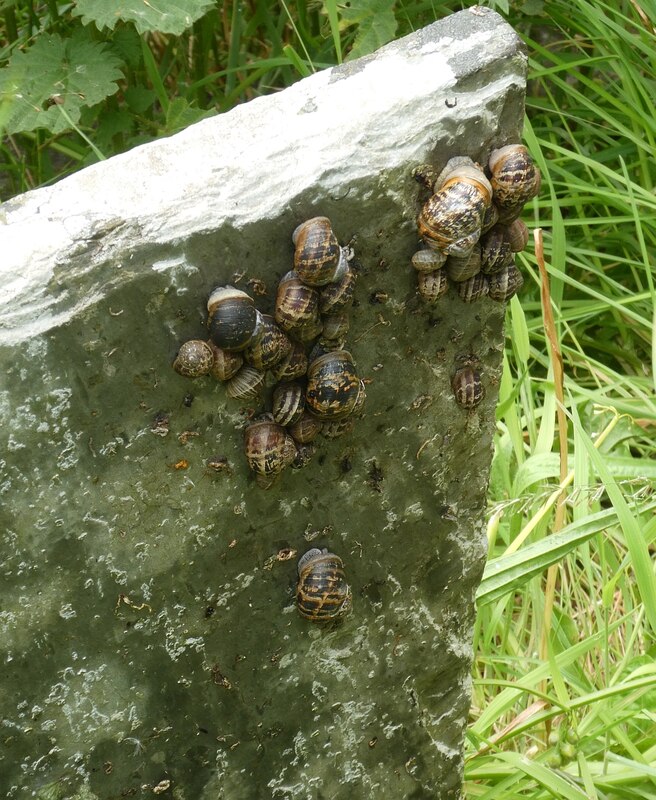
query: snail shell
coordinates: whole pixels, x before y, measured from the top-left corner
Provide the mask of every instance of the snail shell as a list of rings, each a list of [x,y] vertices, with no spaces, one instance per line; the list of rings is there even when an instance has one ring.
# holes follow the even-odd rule
[[[313,548],[300,558],[298,564],[298,579],[296,591],[296,605],[301,616],[316,623],[327,623],[341,619],[349,610],[352,604],[352,596],[351,589],[347,582],[341,558],[325,549]]]
[[[525,223],[520,219],[516,219],[506,227],[506,237],[510,244],[511,249],[514,253],[521,252],[527,245],[529,237],[529,230]]]
[[[303,346],[300,342],[292,342],[292,349],[281,361],[271,368],[271,373],[276,381],[289,381],[304,376],[306,373],[308,365],[308,359],[305,353]]]
[[[322,334],[323,330],[323,324],[317,312],[317,318],[299,327],[294,330],[294,336],[305,345],[311,344],[316,338]]]
[[[265,379],[265,373],[262,371],[250,366],[244,365],[238,371],[227,383],[226,387],[228,395],[233,398],[242,401],[250,400],[258,397],[264,385]]]
[[[417,279],[418,291],[421,297],[427,302],[432,304],[437,302],[438,299],[447,293],[449,286],[448,277],[445,269],[439,269],[433,272],[419,273]]]
[[[305,410],[298,420],[288,426],[288,432],[298,444],[307,444],[313,441],[318,435],[322,428],[322,422],[310,414]]]
[[[432,272],[443,267],[447,259],[447,255],[437,250],[425,249],[414,253],[412,257],[412,265],[419,273]]]
[[[322,338],[330,340],[336,340],[345,337],[349,329],[349,316],[347,311],[335,312],[337,313],[326,314],[322,317],[323,323]]]
[[[484,215],[481,228],[482,233],[484,233],[491,229],[499,220],[499,210],[493,201],[488,207]]]
[[[319,296],[317,291],[303,283],[294,271],[289,271],[280,281],[277,293],[275,309],[275,321],[285,332],[294,333],[307,324],[319,322],[318,304]]]
[[[360,388],[360,380],[355,369],[351,354],[344,350],[329,352],[310,363],[308,370],[308,382],[306,392],[306,407],[321,420],[339,419],[351,415],[356,405]]]
[[[424,205],[418,217],[418,229],[421,237],[426,245],[447,254],[464,255],[471,249],[480,236],[481,228],[485,213],[491,201],[492,190],[489,182],[481,170],[474,166],[472,161],[471,165],[461,165],[451,170],[445,169],[446,178],[436,193],[432,195]]]
[[[506,226],[498,224],[488,232],[481,239],[481,271],[485,274],[490,275],[499,271],[512,262],[514,257],[510,242],[507,233],[508,230]]]
[[[249,424],[244,431],[244,446],[246,458],[250,469],[257,475],[267,478],[275,476],[292,463],[296,456],[296,446],[293,440],[281,425],[269,419],[264,414],[264,417]]]
[[[501,271],[489,277],[489,295],[491,299],[500,302],[505,302],[520,290],[523,284],[523,278],[520,271],[513,262]]]
[[[305,405],[304,389],[299,383],[295,382],[279,383],[274,389],[272,399],[272,411],[274,420],[281,425],[285,426],[290,425],[297,421],[303,413]]]
[[[471,366],[466,366],[457,370],[453,377],[451,385],[457,403],[463,408],[470,409],[478,405],[483,399],[485,395],[485,391],[481,379],[480,371]]]
[[[208,343],[212,350],[213,354],[213,362],[210,374],[219,381],[227,381],[235,375],[242,365],[244,360],[241,354],[223,349],[218,347],[210,340]]]
[[[226,350],[240,351],[247,347],[256,331],[258,323],[259,312],[255,308],[253,300],[249,295],[231,286],[215,288],[210,295],[207,305],[209,316],[208,323],[211,339],[216,346]]]
[[[481,247],[476,243],[468,256],[461,257],[452,255],[448,257],[445,267],[446,272],[448,276],[453,282],[459,283],[469,279],[478,273],[481,269]]]
[[[291,465],[292,469],[300,469],[306,466],[312,459],[316,453],[316,446],[310,442],[306,444],[297,444],[297,455]]]
[[[329,284],[320,290],[319,305],[320,314],[330,314],[345,310],[352,304],[354,291],[357,277],[355,272],[348,264],[344,273],[338,281]]]
[[[337,350],[343,350],[345,347],[345,339],[329,339],[322,336],[317,341],[312,347],[308,356],[309,363],[315,360],[322,355]]]
[[[458,293],[463,302],[470,303],[478,300],[488,294],[489,289],[487,277],[480,272],[466,281],[457,284]]]
[[[178,353],[173,363],[173,368],[181,375],[185,377],[197,377],[209,374],[213,364],[214,358],[211,347],[203,340],[192,339],[185,342],[180,346]]]
[[[262,314],[257,332],[246,349],[243,351],[244,357],[248,363],[260,370],[267,370],[282,360],[292,350],[292,343],[285,333],[277,326],[272,316]]]
[[[322,436],[328,439],[334,439],[342,436],[346,434],[351,433],[355,426],[355,420],[353,416],[344,419],[328,421],[323,424],[321,432]]]
[[[295,246],[294,263],[294,268],[300,279],[309,286],[320,287],[335,281],[339,278],[346,268],[347,262],[344,254],[332,230],[331,223],[327,217],[318,216],[308,220],[297,227],[292,234],[292,239]]]
[[[526,147],[520,144],[512,144],[492,151],[489,158],[490,183],[492,187],[494,202],[500,210],[500,221],[507,221],[520,213],[524,204],[538,194],[541,183],[541,175],[539,170],[535,165]]]

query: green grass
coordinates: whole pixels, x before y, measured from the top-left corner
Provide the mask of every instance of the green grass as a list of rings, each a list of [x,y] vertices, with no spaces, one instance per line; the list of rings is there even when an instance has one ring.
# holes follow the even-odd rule
[[[543,173],[543,191],[524,217],[531,226],[542,229],[556,342],[563,364],[562,388],[545,331],[539,264],[530,247],[520,256],[526,281],[521,300],[510,303],[507,322],[509,332],[497,416],[498,429],[490,488],[489,563],[478,595],[472,716],[466,746],[466,790],[468,798],[656,798],[656,492],[655,302],[653,268],[656,249],[656,7],[653,0],[532,0],[525,2],[496,2],[525,40],[530,60],[525,138]],[[42,129],[7,134],[0,148],[4,196],[46,184],[90,162],[176,130],[204,116],[286,86],[312,72],[371,49],[390,37],[403,35],[461,7],[459,3],[404,2],[390,3],[280,3],[255,1],[219,4],[180,36],[150,31],[140,36],[127,24],[92,36],[122,58],[124,78],[116,91],[57,134]],[[62,2],[3,7],[7,44],[0,52],[0,62],[44,31],[66,35],[79,25]],[[0,102],[0,126],[7,117],[7,107]],[[561,449],[559,424],[566,426]]]

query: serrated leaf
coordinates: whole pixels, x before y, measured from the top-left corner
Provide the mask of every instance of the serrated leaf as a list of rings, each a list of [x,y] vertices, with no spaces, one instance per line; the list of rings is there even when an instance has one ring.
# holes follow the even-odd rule
[[[8,134],[45,128],[56,134],[70,128],[70,123],[61,111],[62,107],[74,124],[79,121],[81,109],[98,103],[118,90],[117,81],[123,77],[120,67],[121,63],[104,44],[92,41],[87,30],[78,29],[70,39],[63,39],[57,35],[40,35],[26,52],[16,51],[5,68],[0,71],[0,104],[6,104],[9,110],[5,129]]]
[[[80,16],[85,25],[92,22],[100,29],[107,27],[113,29],[119,20],[133,23],[140,33],[155,31],[177,35],[181,34],[215,5],[213,0],[78,0],[72,12]]]
[[[170,104],[167,111],[165,128],[161,133],[171,134],[180,131],[186,127],[210,116],[214,116],[216,112],[212,109],[206,110],[189,106],[188,102],[183,98],[175,98]]]
[[[354,43],[347,58],[351,60],[366,55],[392,40],[396,34],[397,24],[392,4],[386,0],[352,0],[340,8],[341,15],[340,28],[346,28],[356,24],[358,28]]]

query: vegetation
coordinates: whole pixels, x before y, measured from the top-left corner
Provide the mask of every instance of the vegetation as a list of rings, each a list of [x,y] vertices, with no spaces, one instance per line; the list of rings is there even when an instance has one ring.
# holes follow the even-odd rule
[[[655,302],[653,261],[656,250],[656,72],[656,8],[651,0],[497,0],[492,3],[526,40],[530,60],[525,139],[543,171],[543,192],[531,209],[531,224],[543,232],[521,257],[526,281],[521,302],[511,301],[490,494],[489,562],[479,594],[472,718],[467,741],[466,787],[469,798],[653,798],[656,794],[656,492]],[[454,2],[364,0],[309,2],[177,0],[164,15],[140,0],[122,1],[120,18],[107,12],[117,6],[101,0],[5,2],[0,2],[8,42],[0,51],[0,125],[4,130],[1,191],[5,197],[55,180],[91,162],[177,130],[205,116],[288,85],[311,72],[357,56],[461,7]]]

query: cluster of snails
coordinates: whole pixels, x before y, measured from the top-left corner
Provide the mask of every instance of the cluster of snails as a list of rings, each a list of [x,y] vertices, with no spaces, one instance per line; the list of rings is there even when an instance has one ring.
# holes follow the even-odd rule
[[[327,217],[315,217],[299,225],[293,233],[294,267],[279,282],[273,316],[261,313],[247,293],[228,285],[212,290],[207,304],[209,341],[196,339],[183,343],[172,366],[181,374],[192,378],[209,374],[226,383],[228,395],[242,401],[257,400],[264,390],[268,372],[275,378],[270,410],[253,418],[244,430],[244,446],[247,462],[260,488],[271,488],[287,466],[299,468],[308,463],[314,453],[314,441],[320,432],[327,438],[334,438],[350,431],[365,401],[364,383],[359,377],[351,355],[344,347],[356,278],[350,248],[340,246]]]
[[[326,549],[312,548],[299,559],[297,568],[298,576],[296,591],[296,606],[302,617],[316,623],[325,623],[338,621],[347,614],[351,607],[352,599],[351,589],[346,580],[342,559]]]
[[[526,202],[538,194],[540,186],[540,173],[524,145],[512,144],[492,151],[485,170],[468,157],[460,156],[451,158],[436,178],[431,167],[419,167],[414,176],[432,192],[418,215],[418,230],[424,246],[412,256],[412,264],[417,271],[419,295],[427,302],[434,303],[448,291],[450,283],[455,285],[460,299],[469,303],[486,296],[498,302],[506,302],[522,287],[523,279],[515,263],[515,255],[526,247],[529,231],[519,217]]]

